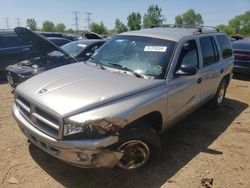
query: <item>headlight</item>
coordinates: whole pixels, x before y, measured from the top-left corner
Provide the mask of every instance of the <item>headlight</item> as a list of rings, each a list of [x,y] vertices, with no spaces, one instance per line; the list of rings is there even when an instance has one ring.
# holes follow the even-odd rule
[[[84,139],[84,138],[88,139],[95,138],[99,138],[104,136],[110,134],[114,133],[117,129],[117,127],[106,121],[99,121],[101,122],[96,122],[90,123],[92,122],[84,123],[80,123],[72,122],[64,124],[64,136],[67,137],[72,137],[72,139],[74,135],[74,139],[79,138]]]

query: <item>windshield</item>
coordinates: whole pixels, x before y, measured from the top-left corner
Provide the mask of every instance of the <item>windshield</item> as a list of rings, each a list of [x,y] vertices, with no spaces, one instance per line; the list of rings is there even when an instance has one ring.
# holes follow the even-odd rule
[[[61,48],[72,56],[76,57],[77,56],[87,47],[87,44],[82,43],[84,42],[78,41],[73,41],[75,42],[71,42],[62,46]]]
[[[137,73],[148,76],[152,76],[159,79],[164,78],[166,70],[171,59],[172,55],[176,42],[172,41],[154,38],[149,37],[133,36],[125,36],[119,35],[112,38],[98,51],[94,54],[92,58],[97,61],[102,63],[102,65],[107,66],[114,68],[126,70],[131,70]]]
[[[64,51],[71,55],[71,56],[76,57],[87,47],[87,44],[85,44],[81,41],[73,41],[75,42],[71,42],[66,44],[61,47]],[[59,51],[54,51],[50,53],[49,52],[49,56],[57,57],[61,57],[65,55]]]

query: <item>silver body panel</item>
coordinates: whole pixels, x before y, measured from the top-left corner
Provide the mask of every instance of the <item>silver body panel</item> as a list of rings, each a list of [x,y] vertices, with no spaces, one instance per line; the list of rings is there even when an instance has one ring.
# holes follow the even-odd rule
[[[63,119],[68,118],[73,122],[86,123],[103,120],[105,120],[121,128],[125,127],[134,121],[152,112],[160,112],[163,124],[161,130],[162,131],[168,128],[209,100],[214,96],[223,77],[227,76],[231,76],[233,66],[234,56],[223,60],[220,51],[220,61],[207,67],[203,67],[201,50],[199,44],[199,37],[204,36],[213,36],[217,34],[208,34],[196,35],[184,33],[164,34],[163,29],[153,34],[151,29],[139,31],[126,33],[122,35],[129,35],[150,36],[167,39],[178,41],[172,60],[167,72],[165,79],[143,79],[115,72],[104,70],[82,63],[69,65],[57,68],[36,76],[29,80],[19,85],[16,89],[16,98],[20,95],[33,103],[40,108],[59,117],[62,121],[59,127],[59,136],[55,139],[49,138],[39,131],[35,131],[30,123],[25,121],[20,115],[16,106],[13,107],[14,114],[22,129],[27,130],[36,136],[53,145],[61,147],[61,144],[74,149],[78,143],[82,143],[78,147],[83,150],[91,146],[83,145],[88,141],[81,141],[77,142],[73,141],[66,142],[62,140]],[[175,77],[174,74],[182,45],[189,39],[195,39],[198,45],[199,61],[199,68],[196,74],[192,76],[183,76]],[[101,141],[101,145],[105,147],[119,141],[118,136],[114,138],[105,138],[110,141]],[[93,144],[94,151],[99,151],[94,139],[87,144]],[[113,157],[109,166],[113,166],[119,157]],[[84,166],[84,164],[74,163],[74,165],[80,166]],[[196,82],[199,78],[203,79],[201,83]],[[62,157],[61,160],[73,162]],[[87,167],[92,165],[88,164]]]

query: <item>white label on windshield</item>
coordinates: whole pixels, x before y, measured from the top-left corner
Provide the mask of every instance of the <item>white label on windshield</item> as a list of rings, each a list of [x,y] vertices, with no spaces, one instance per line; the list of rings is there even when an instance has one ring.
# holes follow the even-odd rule
[[[88,45],[85,44],[78,44],[77,46],[84,48]]]
[[[166,46],[145,46],[144,51],[157,52],[166,52],[167,48]]]

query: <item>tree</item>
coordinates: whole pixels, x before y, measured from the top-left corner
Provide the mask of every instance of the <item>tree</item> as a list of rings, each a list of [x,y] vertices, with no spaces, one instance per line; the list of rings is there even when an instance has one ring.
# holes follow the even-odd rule
[[[130,30],[140,30],[141,28],[141,14],[139,12],[135,13],[137,12],[132,12],[128,17],[127,16],[128,26]]]
[[[164,16],[162,14],[162,9],[157,6],[159,5],[150,5],[148,9],[147,8],[147,12],[148,13],[144,14],[143,21],[143,26],[144,28],[148,28],[155,25],[162,25],[165,21],[166,20]]]
[[[90,26],[91,31],[96,33],[99,34],[107,34],[108,32],[107,28],[106,27],[102,21],[99,23],[93,22]]]
[[[236,16],[228,22],[228,25],[219,25],[217,26],[219,29],[220,30],[227,33],[229,35],[235,35],[250,36],[250,9],[248,12],[247,10],[244,14]]]
[[[27,27],[31,30],[34,31],[38,30],[37,29],[37,21],[36,23],[35,19],[31,18],[28,18],[26,22]]]
[[[60,23],[56,25],[54,29],[56,32],[64,32],[66,28],[66,26],[62,23]]]
[[[67,29],[64,31],[67,33],[74,34],[76,32],[71,28]]]
[[[54,23],[50,21],[47,21],[47,20],[43,22],[43,29],[42,30],[46,32],[53,32],[54,30]]]
[[[175,24],[180,25],[191,25],[202,26],[200,25],[204,24],[203,18],[202,18],[201,14],[197,13],[192,9],[189,9],[189,10],[181,15],[176,16],[175,19]]]
[[[181,16],[179,15],[175,17],[175,24],[178,25],[183,25],[183,20]]]
[[[115,24],[115,31],[118,33],[120,33],[128,31],[128,30],[127,26],[118,19],[116,17]]]

